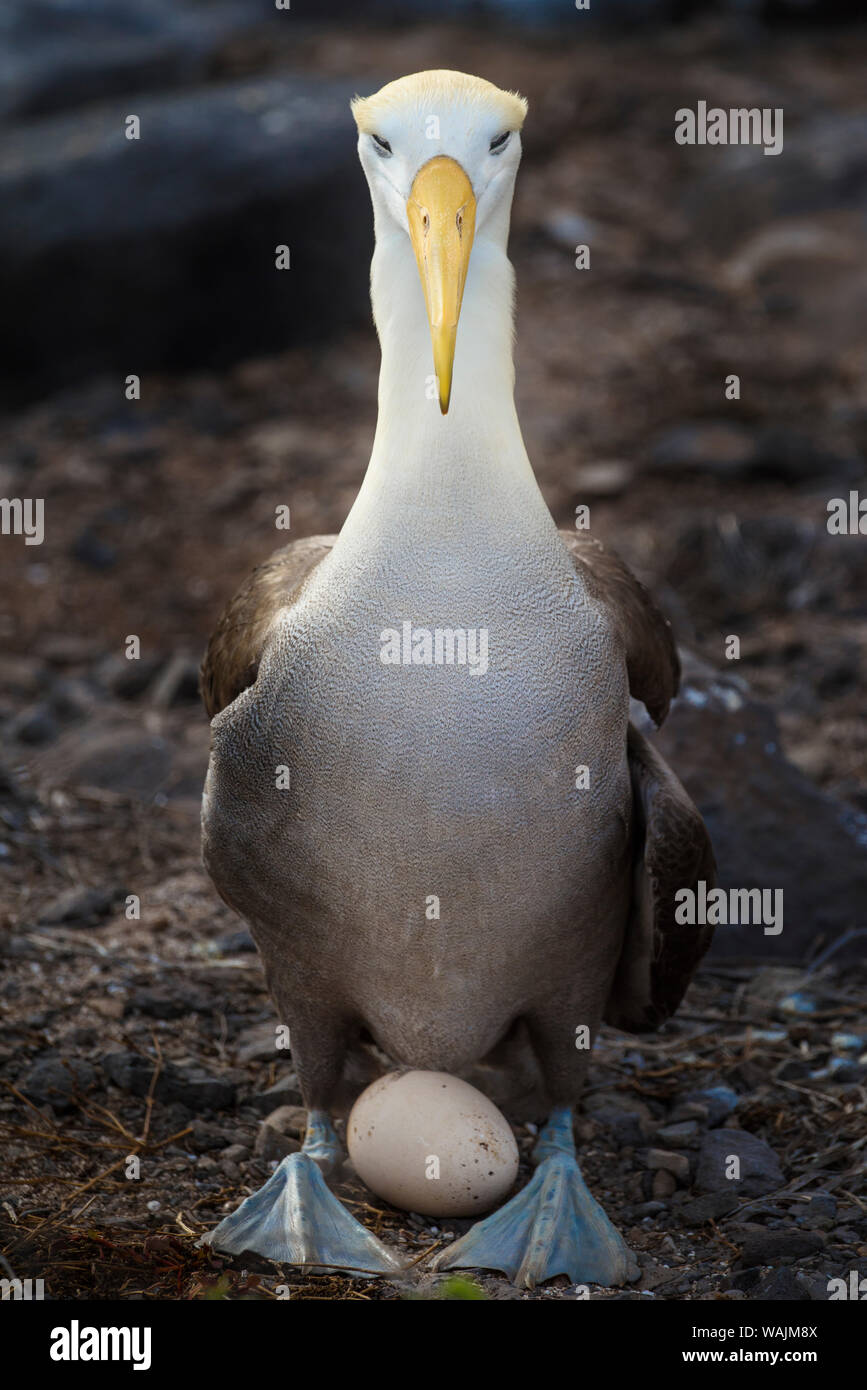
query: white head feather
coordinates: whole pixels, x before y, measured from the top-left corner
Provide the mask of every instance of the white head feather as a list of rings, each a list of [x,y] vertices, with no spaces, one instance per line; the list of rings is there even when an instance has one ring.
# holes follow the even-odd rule
[[[528,108],[525,99],[476,76],[448,70],[431,70],[399,78],[368,98],[356,97],[351,106],[359,132],[359,156],[370,186],[376,220],[377,236],[387,235],[386,216],[407,232],[406,204],[414,178],[422,166],[439,154],[453,158],[467,174],[477,201],[476,236],[493,235],[505,245],[514,181],[521,155],[520,131]]]
[[[514,372],[512,360],[514,277],[507,250],[511,204],[521,152],[520,132],[528,106],[524,99],[481,79],[452,71],[429,71],[398,79],[368,98],[356,98],[352,107],[359,133],[358,149],[374,206],[376,242],[371,270],[371,299],[382,350],[377,431],[368,474],[341,536],[342,553],[349,554],[351,541],[364,554],[378,528],[407,526],[407,516],[418,516],[418,498],[424,498],[424,515],[466,516],[476,507],[488,507],[492,489],[521,499],[518,509],[525,525],[536,524],[546,534],[553,526],[527,460],[513,401]],[[454,363],[454,387],[449,414],[442,415],[431,386],[433,365],[430,328],[407,216],[407,202],[419,171],[440,155],[458,163],[470,182],[475,200],[475,235],[468,265]]]

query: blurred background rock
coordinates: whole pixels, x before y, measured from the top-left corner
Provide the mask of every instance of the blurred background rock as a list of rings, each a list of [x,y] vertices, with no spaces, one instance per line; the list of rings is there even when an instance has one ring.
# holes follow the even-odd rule
[[[461,67],[523,92],[531,102],[511,240],[518,279],[517,399],[530,455],[558,523],[589,502],[594,533],[620,550],[663,603],[687,652],[687,688],[659,740],[710,822],[725,886],[785,887],[786,929],[779,939],[749,929],[718,931],[717,952],[816,959],[836,942],[855,953],[867,891],[867,730],[863,719],[867,540],[827,534],[827,500],[865,485],[867,121],[864,30],[846,4],[593,0],[587,13],[562,0],[294,2],[288,12],[261,0],[7,0],[0,14],[0,298],[3,302],[1,495],[46,499],[46,541],[40,549],[3,536],[0,703],[8,766],[3,784],[9,924],[20,928],[75,883],[104,889],[105,859],[63,844],[68,827],[50,789],[101,791],[116,825],[117,866],[137,858],[142,814],[168,845],[153,873],[196,863],[196,813],[209,733],[196,696],[196,662],[222,604],[251,568],[288,537],[274,528],[275,507],[290,505],[293,536],[339,529],[363,473],[373,435],[378,357],[366,293],[372,222],[347,102],[396,76],[425,67]],[[784,151],[675,145],[674,111],[702,100],[710,105],[784,108]],[[142,661],[126,662],[123,641],[141,637]],[[590,270],[573,268],[577,244],[590,245]],[[141,376],[141,400],[124,398],[127,375]],[[290,246],[291,271],[274,269],[279,244]],[[728,374],[740,376],[741,400],[725,400]],[[726,661],[726,638],[740,636],[741,660]],[[125,139],[127,116],[140,117],[141,139]]]

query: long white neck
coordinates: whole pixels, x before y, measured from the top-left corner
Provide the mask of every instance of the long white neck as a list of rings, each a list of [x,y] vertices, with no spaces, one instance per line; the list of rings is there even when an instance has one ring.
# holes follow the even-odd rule
[[[514,371],[512,357],[513,271],[504,249],[496,241],[478,237],[472,251],[457,338],[449,414],[442,416],[436,396],[431,342],[422,289],[410,242],[405,234],[379,227],[371,274],[372,303],[382,351],[377,426],[370,462],[360,492],[343,528],[337,549],[391,541],[398,534],[416,544],[488,532],[492,525],[522,532],[555,530],[524,448],[513,399]]]

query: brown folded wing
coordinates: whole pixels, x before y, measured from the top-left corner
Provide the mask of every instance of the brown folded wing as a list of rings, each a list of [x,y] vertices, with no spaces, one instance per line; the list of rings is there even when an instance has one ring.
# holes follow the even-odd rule
[[[675,1012],[700,961],[707,950],[713,934],[713,926],[678,922],[678,890],[696,890],[697,883],[704,879],[709,889],[715,884],[715,859],[703,819],[678,779],[650,743],[630,725],[628,736],[628,757],[633,790],[634,839],[635,849],[633,903],[616,975],[605,1012],[605,1022],[633,1032],[655,1029]]]
[[[616,621],[626,648],[628,673],[631,693],[644,704],[656,724],[661,724],[678,689],[680,664],[670,625],[658,609],[649,593],[614,552],[605,548],[599,541],[580,532],[560,531],[560,535],[593,597],[605,603]]]
[[[200,690],[208,714],[211,719],[255,681],[267,636],[279,611],[290,604],[301,583],[333,546],[336,536],[313,536],[296,541],[275,552],[266,562],[256,568],[225,608],[210,639],[201,669]]]
[[[654,747],[630,724],[627,749],[633,791],[634,883],[632,910],[605,1015],[606,1022],[630,1031],[652,1030],[674,1013],[713,935],[712,926],[680,924],[676,919],[678,890],[692,889],[703,879],[711,889],[715,882],[715,860],[703,819],[684,788]],[[671,629],[651,597],[616,554],[581,532],[560,532],[593,597],[604,603],[616,622],[625,646],[631,695],[642,701],[657,725],[664,720],[679,683],[680,665]]]

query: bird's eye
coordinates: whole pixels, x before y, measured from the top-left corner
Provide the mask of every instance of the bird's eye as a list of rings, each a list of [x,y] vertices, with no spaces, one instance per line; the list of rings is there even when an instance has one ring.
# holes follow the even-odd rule
[[[375,144],[378,153],[384,156],[391,155],[392,151],[391,147],[388,141],[373,133],[372,138]]]
[[[509,140],[511,132],[506,131],[493,139],[490,144],[490,153],[498,153],[503,149]]]

